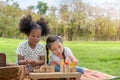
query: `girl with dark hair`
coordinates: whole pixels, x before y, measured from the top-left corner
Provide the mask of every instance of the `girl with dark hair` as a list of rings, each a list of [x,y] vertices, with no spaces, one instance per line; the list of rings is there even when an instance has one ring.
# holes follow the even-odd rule
[[[44,18],[41,18],[35,22],[31,20],[33,19],[32,18],[31,15],[27,15],[27,16],[22,18],[19,23],[19,30],[20,32],[25,34],[26,35],[28,40],[24,42],[23,42],[20,44],[19,45],[16,51],[17,55],[17,61],[18,65],[26,65],[28,70],[29,71],[33,71],[34,68],[38,68],[45,63],[45,58],[46,52],[45,47],[41,44],[39,43],[41,36],[44,36],[48,34],[49,32],[49,28],[47,23]]]
[[[63,60],[68,63],[73,62],[77,65],[78,63],[78,61],[74,55],[73,55],[71,50],[69,49],[71,48],[65,47],[63,46],[62,42],[62,38],[59,36],[53,35],[49,37],[48,37],[46,41],[46,45],[47,57],[47,63],[50,64],[51,64],[51,62],[54,62],[56,64],[55,67],[55,71],[60,71],[61,60],[62,61]],[[82,67],[76,66],[76,70],[77,72],[84,73],[84,69]],[[51,52],[50,57],[51,61],[49,62],[49,48],[52,53]]]

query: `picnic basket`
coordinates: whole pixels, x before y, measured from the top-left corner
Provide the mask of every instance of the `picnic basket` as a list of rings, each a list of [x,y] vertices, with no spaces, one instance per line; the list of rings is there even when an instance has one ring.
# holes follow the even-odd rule
[[[6,66],[6,57],[5,53],[0,53],[0,67],[2,67]]]

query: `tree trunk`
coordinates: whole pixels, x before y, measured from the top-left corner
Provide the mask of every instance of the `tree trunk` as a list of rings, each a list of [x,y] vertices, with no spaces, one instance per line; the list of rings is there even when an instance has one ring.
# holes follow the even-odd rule
[[[68,41],[72,41],[72,33],[73,35],[72,30],[71,28],[68,28]]]

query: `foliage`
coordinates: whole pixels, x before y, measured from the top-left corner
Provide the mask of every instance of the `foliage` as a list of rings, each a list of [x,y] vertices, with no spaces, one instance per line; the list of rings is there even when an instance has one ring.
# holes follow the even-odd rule
[[[35,21],[41,17],[41,16],[46,18],[50,27],[51,31],[51,34],[55,34],[55,35],[59,34],[60,35],[66,40],[72,41],[73,40],[87,40],[85,41],[93,40],[97,41],[102,40],[109,40],[107,41],[114,40],[120,40],[120,28],[119,19],[112,19],[111,12],[114,11],[113,9],[109,8],[107,13],[106,11],[105,13],[106,9],[102,9],[98,7],[93,7],[88,4],[83,3],[82,0],[60,0],[59,3],[58,7],[54,5],[48,7],[48,6],[45,2],[39,1],[37,5],[35,6],[31,5],[30,7],[29,5],[27,9],[22,9],[20,8],[18,3],[11,0],[12,4],[9,4],[9,0],[7,1],[0,1],[0,24],[0,37],[19,38],[25,38],[25,36],[23,34],[19,33],[18,27],[19,25],[19,21],[22,17],[28,15],[26,14],[31,14],[33,18],[34,22]]]
[[[115,32],[116,32],[114,24],[109,18],[105,18],[99,17],[101,18],[97,18],[95,21],[95,24],[97,25],[93,26],[97,28],[97,33],[95,33],[95,35],[99,41],[99,39],[102,40],[108,40],[114,36],[114,39],[116,34]]]
[[[41,1],[39,1],[36,8],[38,9],[38,13],[41,14],[45,14],[47,10],[47,7],[48,9],[47,3],[45,3]]]
[[[15,7],[13,4],[13,6],[1,4],[2,5],[3,5],[0,9],[1,12],[0,13],[1,14],[0,17],[0,24],[1,22],[0,27],[0,36],[5,37],[15,37],[16,35],[14,34],[17,34],[17,30],[16,32],[17,28],[18,22],[17,18],[18,20],[20,15],[21,17],[20,13],[21,15],[20,9],[17,8],[15,4]],[[19,13],[14,13],[17,12]]]

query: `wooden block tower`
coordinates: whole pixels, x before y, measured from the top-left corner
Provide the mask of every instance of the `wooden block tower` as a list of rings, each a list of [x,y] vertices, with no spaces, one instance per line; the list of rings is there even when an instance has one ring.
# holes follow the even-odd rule
[[[34,72],[39,73],[44,73],[55,72],[55,70],[54,65],[49,65],[51,66],[45,65],[43,65],[39,68],[41,69],[34,69]]]
[[[66,72],[64,73],[71,72],[76,72],[76,64],[73,62],[69,63],[65,63],[63,59],[61,62],[60,68],[60,72]]]

